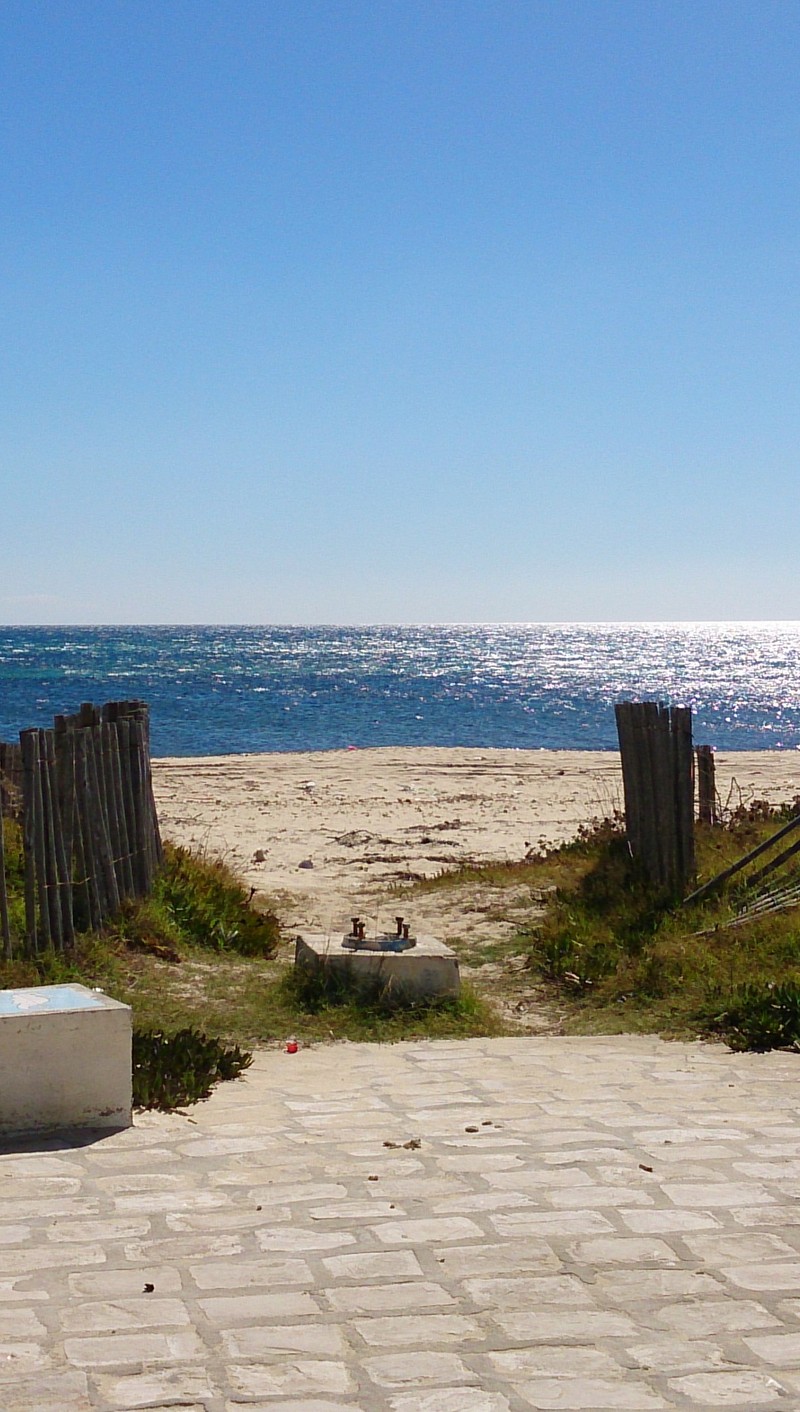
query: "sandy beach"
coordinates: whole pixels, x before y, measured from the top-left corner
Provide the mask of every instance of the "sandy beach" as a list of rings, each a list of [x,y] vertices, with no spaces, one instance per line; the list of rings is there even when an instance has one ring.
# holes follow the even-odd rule
[[[530,848],[572,838],[580,825],[622,806],[620,762],[616,752],[534,751],[446,748],[384,748],[314,753],[248,755],[154,760],[155,791],[164,835],[178,843],[222,855],[253,888],[277,899],[285,926],[340,930],[354,911],[387,925],[397,909],[397,888],[463,862],[522,859]],[[800,791],[800,752],[722,752],[715,757],[720,800],[789,799]],[[414,905],[416,924],[438,925],[437,897],[430,894]]]

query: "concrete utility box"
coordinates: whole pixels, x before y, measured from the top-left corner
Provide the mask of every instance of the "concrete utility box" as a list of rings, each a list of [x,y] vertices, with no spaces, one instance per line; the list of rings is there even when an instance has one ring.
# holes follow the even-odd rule
[[[413,948],[400,951],[369,949],[348,949],[338,937],[332,938],[321,933],[306,933],[296,938],[295,965],[313,970],[327,967],[348,977],[355,990],[372,988],[375,984],[386,985],[399,1000],[415,1001],[431,998],[456,997],[460,990],[459,959],[450,948],[432,936],[418,935]]]
[[[130,1007],[77,983],[0,991],[0,1133],[33,1133],[47,1130],[77,1128],[117,1129],[132,1125],[132,1023]]]

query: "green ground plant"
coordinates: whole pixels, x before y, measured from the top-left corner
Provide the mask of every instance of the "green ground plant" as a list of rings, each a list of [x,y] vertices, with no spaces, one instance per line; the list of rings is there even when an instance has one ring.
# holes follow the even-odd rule
[[[8,987],[76,981],[100,988],[132,1007],[135,1031],[163,1036],[162,1063],[170,1052],[171,1037],[180,1032],[185,1036],[176,1050],[174,1084],[181,1082],[193,1053],[197,1061],[197,1084],[203,1081],[202,1047],[185,1037],[191,1031],[220,1044],[245,1048],[283,1042],[293,1033],[304,1043],[335,1040],[396,1040],[413,1037],[459,1037],[506,1032],[491,1007],[466,986],[458,1000],[430,1006],[393,1006],[386,997],[335,995],[316,996],[295,981],[290,943],[283,942],[276,910],[254,905],[252,895],[222,862],[166,844],[164,863],[151,897],[126,904],[101,933],[83,932],[70,955],[47,951],[30,960],[19,953],[24,932],[22,847],[18,828],[6,821],[7,865],[16,959],[0,962],[0,986]]]
[[[377,976],[371,984],[360,983],[357,991],[351,979],[343,969],[323,966],[316,968],[293,968],[285,973],[281,987],[288,1002],[308,1017],[327,1024],[331,1033],[343,1026],[363,1038],[388,1039],[419,1037],[467,1037],[471,1035],[504,1033],[504,1027],[484,1000],[469,985],[462,985],[459,996],[410,1000]]]
[[[698,905],[682,907],[650,888],[629,855],[622,819],[617,815],[584,828],[577,839],[519,862],[458,869],[418,885],[416,892],[452,890],[453,904],[476,888],[499,899],[492,914],[502,915],[502,895],[514,899],[513,916],[528,959],[524,970],[510,963],[501,979],[510,1003],[516,991],[556,1017],[561,1031],[579,1033],[656,1032],[677,1037],[720,1036],[753,1048],[797,1042],[792,997],[800,988],[800,908],[747,919],[732,927],[747,890],[738,879]],[[728,811],[721,827],[696,826],[698,882],[707,881],[772,835],[800,810],[800,799],[776,806],[757,800]],[[509,941],[509,959],[520,949]]]
[[[569,1027],[580,1030],[653,1029],[676,1034],[720,1034],[739,1047],[764,1048],[800,1040],[800,908],[743,921],[737,915],[746,891],[738,881],[699,904],[682,907],[650,888],[630,857],[624,835],[598,830],[571,884],[558,886],[540,922],[532,928],[529,966],[569,1001]],[[696,837],[699,881],[708,880],[771,835],[797,811],[796,802],[776,808],[758,801],[733,813],[723,827],[698,827]]]
[[[238,1077],[252,1063],[252,1055],[235,1046],[227,1046],[192,1027],[186,1027],[171,1034],[150,1030],[135,1029],[133,1035],[133,1101],[135,1107],[169,1111],[207,1098],[217,1083]]]
[[[513,899],[513,926],[461,958],[474,969],[458,1000],[403,1006],[385,988],[356,996],[335,977],[296,975],[275,912],[252,906],[252,897],[222,864],[169,847],[152,898],[128,906],[102,934],[83,933],[73,953],[0,962],[0,985],[15,986],[75,979],[98,986],[132,1006],[136,1028],[169,1036],[186,1029],[241,1048],[285,1041],[293,1033],[304,1043],[340,1039],[385,1041],[416,1037],[462,1037],[512,1032],[516,997],[534,995],[535,1005],[565,1032],[584,1033],[646,1031],[678,1036],[722,1036],[741,1048],[800,1043],[800,909],[753,918],[732,927],[743,893],[739,883],[695,906],[680,908],[650,889],[630,859],[621,820],[617,816],[583,829],[576,840],[516,863],[456,869],[416,885],[409,895],[449,891],[448,905],[454,915],[478,888],[492,895],[491,915],[503,918],[503,896]],[[709,879],[773,833],[796,811],[796,801],[776,809],[759,801],[731,812],[723,827],[697,827],[698,880]],[[6,822],[7,870],[13,925],[19,937],[24,926],[19,834]],[[483,982],[480,966],[488,962],[491,975]]]

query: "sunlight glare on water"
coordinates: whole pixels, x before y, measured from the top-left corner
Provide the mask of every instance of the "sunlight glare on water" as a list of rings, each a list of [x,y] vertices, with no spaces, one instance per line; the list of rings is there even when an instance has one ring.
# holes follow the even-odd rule
[[[655,699],[694,707],[696,739],[723,749],[800,748],[800,623],[523,624],[347,627],[0,628],[0,739],[13,740],[21,727],[50,724],[55,712],[74,710],[80,702],[140,697],[151,704],[154,754],[194,755],[266,750],[308,750],[381,745],[426,745],[537,748],[615,749],[614,703],[621,699]]]

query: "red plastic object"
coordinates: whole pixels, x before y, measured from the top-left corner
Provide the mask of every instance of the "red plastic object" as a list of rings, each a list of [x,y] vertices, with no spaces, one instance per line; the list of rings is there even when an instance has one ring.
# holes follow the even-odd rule
[[[288,1039],[286,1046],[286,1053],[293,1054],[297,1052],[299,1047],[297,1041],[294,1039]]]

